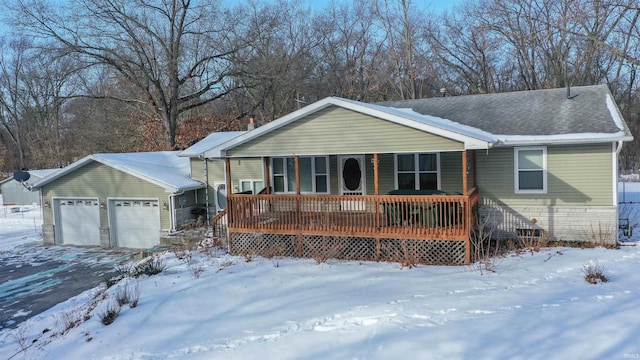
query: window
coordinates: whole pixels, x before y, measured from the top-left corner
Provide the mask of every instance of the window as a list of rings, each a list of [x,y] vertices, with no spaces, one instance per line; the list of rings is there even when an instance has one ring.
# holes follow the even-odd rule
[[[240,185],[240,192],[251,191],[252,191],[252,194],[257,194],[261,191],[262,191],[264,187],[263,182],[261,179],[242,179],[239,181]]]
[[[547,185],[546,158],[546,147],[529,147],[525,148],[515,148],[515,192],[518,193],[546,193]]]
[[[439,153],[426,153],[424,154],[396,154],[395,158],[396,174],[396,189],[425,190],[434,190],[439,189]]]
[[[329,183],[328,158],[323,156],[321,157],[299,157],[300,179],[301,193],[329,193]],[[291,157],[286,157],[282,158],[272,158],[272,165],[273,187],[275,193],[291,193],[296,191],[295,162],[295,158]]]

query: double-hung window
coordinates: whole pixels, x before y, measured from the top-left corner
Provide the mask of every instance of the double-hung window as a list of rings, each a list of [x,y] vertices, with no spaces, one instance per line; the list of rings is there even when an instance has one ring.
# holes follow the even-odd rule
[[[546,193],[547,190],[546,147],[523,147],[521,148],[515,148],[514,159],[515,157],[515,172],[514,176],[515,180],[515,193]]]
[[[329,169],[328,171],[329,162],[327,156],[318,156],[316,157],[299,157],[300,185],[302,193],[329,193]],[[282,157],[280,158],[272,158],[272,163],[273,185],[275,193],[294,193],[296,190],[295,157]]]
[[[435,190],[439,189],[439,153],[422,153],[420,154],[395,154],[395,161],[396,189],[425,190]]]

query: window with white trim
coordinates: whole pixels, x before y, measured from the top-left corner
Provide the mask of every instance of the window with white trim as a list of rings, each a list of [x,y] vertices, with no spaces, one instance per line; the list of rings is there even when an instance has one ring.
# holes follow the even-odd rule
[[[328,157],[324,156],[318,156],[314,157],[299,157],[299,164],[301,193],[329,193],[329,164]],[[296,190],[295,157],[290,157],[274,158],[271,159],[272,165],[272,178],[273,188],[275,193],[294,193]]]
[[[264,186],[263,181],[260,179],[241,179],[240,181],[239,179],[240,188],[240,192],[251,191],[253,195],[254,194],[258,194],[259,192],[263,190]]]
[[[546,147],[523,147],[521,148],[515,148],[514,156],[515,164],[515,171],[514,175],[515,189],[515,193],[546,193],[547,190]]]
[[[425,190],[435,190],[439,189],[439,172],[440,168],[439,163],[440,158],[439,153],[422,153],[418,154],[395,154],[395,173],[396,189]]]

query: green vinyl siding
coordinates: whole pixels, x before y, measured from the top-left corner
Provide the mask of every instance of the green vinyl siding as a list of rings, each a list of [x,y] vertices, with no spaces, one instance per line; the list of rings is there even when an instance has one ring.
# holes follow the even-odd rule
[[[462,152],[447,152],[440,154],[440,167],[441,175],[440,190],[447,192],[463,192],[462,185]],[[469,188],[473,186],[470,174],[467,180]],[[467,162],[470,163],[471,161],[470,157],[468,156]]]
[[[244,179],[263,179],[263,163],[261,158],[244,158],[240,159],[230,159],[232,184],[239,187],[239,180]],[[209,203],[212,207],[215,203],[215,195],[214,184],[221,183],[225,183],[225,160],[209,160],[207,162],[209,188]],[[191,158],[191,164],[192,178],[205,184],[206,180],[204,174],[204,161],[196,158]],[[198,191],[198,195],[199,203],[204,204],[206,201],[205,190],[203,189]]]
[[[487,203],[493,202],[508,206],[573,205],[611,205],[613,201],[613,180],[612,176],[613,160],[612,148],[611,144],[598,144],[594,145],[547,146],[547,194],[516,194],[514,187],[514,148],[501,148],[477,152],[477,175],[480,194]]]
[[[404,152],[424,152],[448,150],[459,150],[463,149],[463,144],[449,139],[342,108],[332,106],[312,114],[229,150],[227,155],[231,157],[278,156],[333,154],[362,154]]]
[[[162,208],[163,201],[168,201],[169,194],[161,187],[121,171],[102,164],[98,162],[91,162],[86,165],[47,184],[42,187],[42,195],[53,204],[52,198],[96,198],[107,203],[107,198],[133,198],[158,199],[160,204],[161,224],[161,229],[170,229],[169,211]],[[44,224],[53,224],[53,206],[44,209]],[[100,209],[101,227],[109,227],[107,211],[106,207]]]

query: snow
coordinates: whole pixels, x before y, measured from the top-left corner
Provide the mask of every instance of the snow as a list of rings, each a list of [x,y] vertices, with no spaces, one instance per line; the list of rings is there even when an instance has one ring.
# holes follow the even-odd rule
[[[611,114],[612,118],[617,126],[621,131],[625,131],[627,127],[626,127],[625,123],[611,94],[607,94],[606,101],[607,108]]]
[[[138,177],[142,179],[156,184],[163,187],[168,190],[174,192],[202,188],[204,185],[190,177],[190,160],[187,158],[178,157],[179,151],[162,151],[158,152],[116,153],[89,155],[66,167],[57,172],[42,179],[35,183],[33,187],[40,187],[92,161],[96,161]]]
[[[355,262],[331,260],[319,264],[312,259],[234,257],[212,249],[181,258],[171,251],[160,255],[167,267],[159,275],[126,279],[107,290],[101,287],[90,290],[26,321],[17,328],[0,330],[0,359],[31,359],[385,359],[401,357],[405,359],[544,359],[577,358],[592,359],[640,357],[640,313],[638,309],[640,294],[640,246],[623,246],[618,249],[545,248],[541,252],[513,254],[495,261],[493,271],[480,271],[474,266],[420,266],[407,268],[395,263]],[[34,230],[32,212],[3,214],[0,206],[0,255],[39,240],[39,232]],[[139,289],[139,304],[134,309],[125,304],[112,325],[103,325],[99,317],[115,299],[115,293],[126,287]],[[583,278],[583,267],[590,264],[600,264],[611,281],[596,285],[587,284]],[[625,198],[640,199],[640,183],[625,183]],[[70,329],[63,326],[71,319],[81,318],[88,313],[89,319]]]
[[[248,131],[226,131],[222,132],[216,132],[212,133],[206,137],[178,154],[183,157],[195,157],[202,156],[204,153],[213,148],[221,145],[226,142],[247,132]]]

